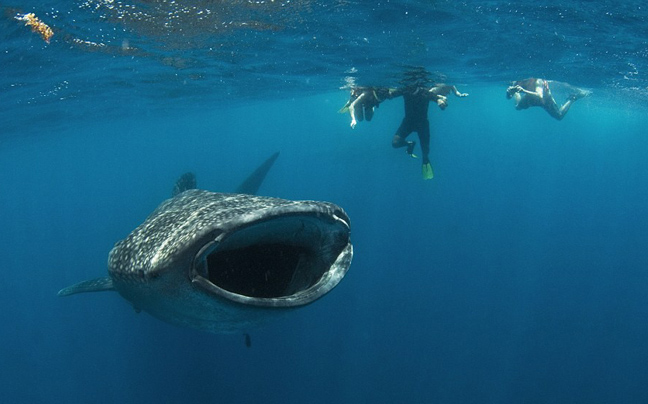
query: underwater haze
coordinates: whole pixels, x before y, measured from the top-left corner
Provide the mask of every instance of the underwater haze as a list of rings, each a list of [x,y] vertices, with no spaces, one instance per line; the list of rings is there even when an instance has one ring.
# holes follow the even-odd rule
[[[648,33],[648,7],[641,1],[504,2],[500,1],[132,1],[92,0],[63,2],[31,0],[0,4],[0,236],[0,307],[0,401],[4,403],[605,403],[648,403]],[[78,281],[107,275],[108,252],[168,197],[182,172],[196,172],[199,188],[230,193],[265,159],[279,150],[280,155],[260,189],[259,195],[334,202],[350,215],[354,258],[346,278],[324,298],[255,328],[220,335],[175,327],[134,309],[116,293],[99,293],[60,298],[57,291]],[[449,97],[446,111],[430,105],[432,181],[421,179],[421,161],[390,145],[403,116],[401,99],[383,101],[372,120],[351,129],[349,114],[339,114],[352,86],[395,86],[412,70],[455,85],[469,97]],[[590,90],[592,95],[575,102],[562,122],[538,108],[518,111],[504,93],[510,81],[538,76]],[[25,25],[28,12],[52,30]],[[557,102],[567,96],[556,90]]]

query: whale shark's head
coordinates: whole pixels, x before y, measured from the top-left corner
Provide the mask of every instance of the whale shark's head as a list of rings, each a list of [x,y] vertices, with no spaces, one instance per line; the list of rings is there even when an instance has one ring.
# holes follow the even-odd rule
[[[136,307],[170,323],[212,331],[232,330],[256,322],[270,314],[268,310],[303,306],[323,296],[339,283],[349,268],[353,253],[350,237],[349,218],[341,208],[331,203],[314,201],[295,201],[242,194],[216,193],[195,189],[186,191],[164,202],[138,227],[114,247],[109,256],[109,273],[115,289]]]
[[[343,278],[349,267],[353,253],[350,237],[349,219],[343,211],[333,205],[319,202],[294,202],[289,204],[261,210],[247,215],[228,226],[212,240],[204,244],[195,256],[190,276],[192,281],[206,292],[237,303],[265,307],[291,307],[300,306],[313,302],[331,290]]]

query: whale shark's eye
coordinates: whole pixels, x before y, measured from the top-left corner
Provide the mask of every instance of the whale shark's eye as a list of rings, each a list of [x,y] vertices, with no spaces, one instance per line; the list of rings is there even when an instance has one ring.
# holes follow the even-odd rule
[[[203,267],[198,271],[214,285],[233,293],[255,298],[275,298],[293,295],[314,286],[331,267],[349,242],[349,230],[345,223],[322,217],[300,215],[302,216],[284,216],[245,227],[229,234],[213,247],[206,249],[205,254],[196,261]]]

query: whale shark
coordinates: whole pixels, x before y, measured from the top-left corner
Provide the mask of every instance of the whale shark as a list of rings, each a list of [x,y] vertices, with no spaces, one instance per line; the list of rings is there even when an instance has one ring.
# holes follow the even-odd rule
[[[164,201],[137,227],[124,239],[116,243],[108,257],[108,276],[77,283],[58,291],[59,297],[85,292],[116,291],[138,311],[142,310],[159,319],[175,325],[213,332],[233,332],[254,326],[287,311],[307,305],[319,299],[335,287],[347,273],[353,257],[353,247],[350,240],[350,220],[342,208],[332,203],[316,201],[296,201],[254,195],[277,157],[277,152],[241,184],[236,193],[221,193],[195,189],[195,178],[185,174],[176,184],[173,197]]]

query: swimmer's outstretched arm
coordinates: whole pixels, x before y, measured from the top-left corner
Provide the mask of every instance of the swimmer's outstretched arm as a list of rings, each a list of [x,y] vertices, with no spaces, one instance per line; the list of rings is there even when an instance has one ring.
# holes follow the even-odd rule
[[[367,92],[363,92],[360,96],[355,99],[349,106],[349,112],[352,119],[350,126],[353,130],[357,124],[357,122],[355,114],[355,107],[359,102],[365,98],[366,98]]]
[[[466,93],[460,93],[456,87],[457,86],[452,86],[452,89],[454,93],[457,97],[466,97],[470,94]]]

